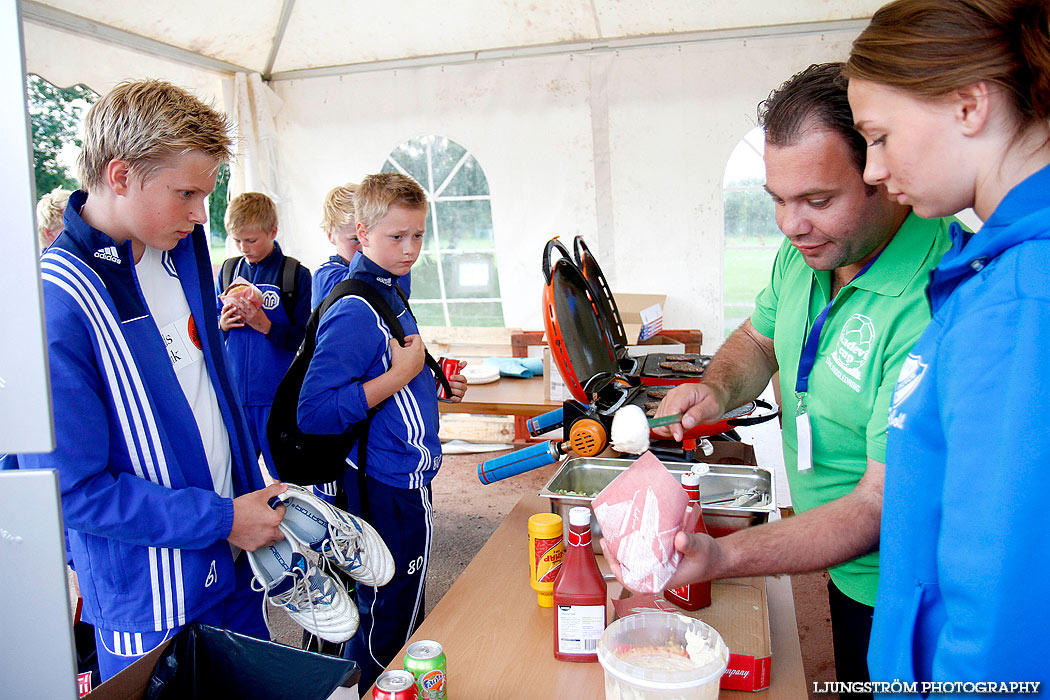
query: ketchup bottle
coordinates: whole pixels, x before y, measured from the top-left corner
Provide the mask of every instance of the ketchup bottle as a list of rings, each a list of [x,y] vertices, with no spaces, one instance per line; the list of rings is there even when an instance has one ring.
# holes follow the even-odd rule
[[[664,591],[664,598],[681,608],[688,611],[694,611],[711,605],[711,581],[695,583]],[[699,486],[701,475],[707,471],[706,465],[698,466],[691,471],[682,475],[681,480],[683,486],[690,498],[690,507],[700,510],[702,506],[699,502],[700,494]],[[693,532],[707,534],[707,529],[703,521],[702,509]]]
[[[568,547],[553,590],[554,613],[554,655],[557,660],[576,662],[597,662],[597,649],[599,639],[606,626],[606,609],[607,585],[597,565],[591,542],[590,509],[586,507],[572,507],[569,512]]]

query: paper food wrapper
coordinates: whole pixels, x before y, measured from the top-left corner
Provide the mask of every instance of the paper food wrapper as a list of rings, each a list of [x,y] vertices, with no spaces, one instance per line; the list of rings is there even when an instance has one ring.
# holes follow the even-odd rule
[[[262,294],[257,287],[241,276],[239,276],[234,279],[223,293],[218,297],[224,304],[229,303],[235,299],[244,299],[260,309],[263,305]],[[246,285],[236,289],[232,292],[228,291],[238,285]]]
[[[680,556],[673,546],[674,537],[681,527],[688,504],[688,494],[652,453],[646,452],[626,470],[606,486],[593,501],[592,506],[608,550],[620,564],[623,584],[630,590],[645,593],[661,592],[677,567]]]
[[[617,619],[626,617],[632,614],[650,612],[669,612],[678,613],[682,610],[665,599],[661,593],[644,593],[630,596],[626,598],[612,600]]]

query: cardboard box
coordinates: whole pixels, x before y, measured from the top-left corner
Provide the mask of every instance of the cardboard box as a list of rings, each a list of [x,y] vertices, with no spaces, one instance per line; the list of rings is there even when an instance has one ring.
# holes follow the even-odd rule
[[[546,346],[543,350],[543,358],[545,393],[545,399],[553,401],[561,401],[570,400],[574,398],[562,377],[556,363],[552,361],[551,352]]]
[[[627,346],[628,354],[635,357],[647,355],[651,353],[680,354],[685,353],[685,345],[662,336],[657,335],[641,343]]]
[[[666,294],[639,294],[613,293],[623,323],[626,336],[629,344],[636,342],[642,325],[640,311],[657,303],[665,307],[666,299]],[[671,327],[666,325],[666,318],[664,327]]]
[[[155,666],[158,659],[172,640],[169,639],[119,673],[97,687],[85,696],[89,700],[139,700],[143,697]]]
[[[100,685],[83,697],[87,700],[141,700],[145,693],[154,669],[158,660],[173,639],[169,639],[110,679]],[[356,700],[358,696],[356,684],[350,688],[344,687],[337,688],[329,695],[328,700]],[[359,674],[355,672],[354,679]]]
[[[730,650],[728,665],[721,679],[720,688],[753,692],[766,689],[770,686],[771,652],[768,605],[764,576],[720,580],[712,583],[712,606],[693,612],[682,610],[659,595],[641,595],[614,601],[617,617],[655,609],[678,613],[704,621],[718,631]]]

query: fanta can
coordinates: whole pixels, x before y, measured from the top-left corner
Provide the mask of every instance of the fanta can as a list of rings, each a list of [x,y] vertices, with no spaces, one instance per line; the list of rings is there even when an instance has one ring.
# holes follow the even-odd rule
[[[422,640],[413,643],[407,648],[404,660],[404,669],[412,674],[416,681],[419,700],[447,700],[447,679],[446,656],[440,643],[430,640]]]

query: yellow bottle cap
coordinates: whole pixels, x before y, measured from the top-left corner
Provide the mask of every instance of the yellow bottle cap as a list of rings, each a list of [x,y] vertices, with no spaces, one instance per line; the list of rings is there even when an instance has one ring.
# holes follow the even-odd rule
[[[549,608],[553,607],[553,592],[537,592],[537,600],[540,607],[545,607]]]
[[[563,524],[561,516],[556,513],[540,513],[530,516],[528,523],[528,529],[531,534],[538,537],[552,537],[562,535],[563,529]]]

